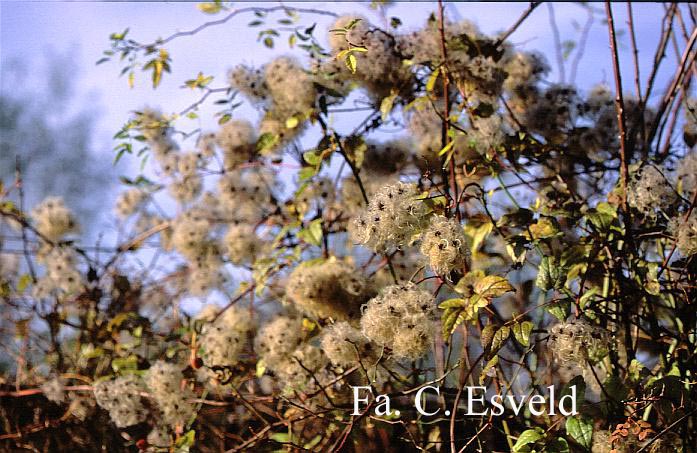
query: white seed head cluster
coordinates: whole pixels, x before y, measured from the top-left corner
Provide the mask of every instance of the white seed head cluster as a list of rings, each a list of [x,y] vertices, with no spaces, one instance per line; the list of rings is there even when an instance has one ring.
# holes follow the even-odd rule
[[[668,231],[672,234],[676,241],[676,245],[679,251],[685,256],[689,256],[697,254],[697,213],[693,212],[692,213],[685,222],[682,215],[671,219],[668,224]]]
[[[209,242],[209,234],[212,224],[205,212],[199,209],[192,209],[183,213],[173,222],[172,243],[176,250],[189,260],[193,260],[202,254]]]
[[[330,27],[330,30],[344,28],[357,19],[361,19],[344,35],[329,31],[329,38],[330,46],[335,54],[349,47],[349,43],[354,46],[363,46],[367,52],[353,52],[356,59],[356,71],[352,74],[345,65],[341,68],[346,78],[357,80],[375,99],[380,99],[390,94],[394,88],[405,94],[410,92],[413,84],[412,75],[409,67],[402,64],[402,58],[399,51],[399,44],[396,37],[370,24],[366,19],[351,15],[340,16]]]
[[[579,364],[596,363],[608,354],[609,336],[607,330],[591,325],[586,322],[574,320],[557,324],[552,327],[549,332],[548,348],[551,352],[556,361],[562,364],[569,363]]]
[[[65,401],[65,384],[61,377],[54,377],[42,383],[41,389],[47,399],[53,402],[57,403],[61,403]]]
[[[407,142],[400,140],[393,140],[381,143],[371,142],[366,143],[363,160],[361,167],[361,171],[367,173],[371,178],[380,177],[393,176],[401,171],[409,163],[410,153]]]
[[[398,247],[409,244],[415,235],[424,227],[426,222],[427,208],[424,202],[416,198],[420,195],[417,185],[400,182],[384,186],[372,197],[367,208],[353,220],[350,226],[350,233],[353,240],[358,243],[363,244],[377,251],[383,251],[391,247]]]
[[[203,326],[200,341],[203,362],[208,368],[233,366],[237,363],[245,345],[247,333],[253,326],[248,310],[238,306],[231,306],[213,322]],[[211,319],[219,312],[219,307],[210,307],[198,316]]]
[[[435,304],[432,295],[425,291],[419,289],[411,283],[400,285],[394,285],[384,288],[380,295],[370,300],[365,307],[361,321],[361,329],[364,335],[373,342],[391,349],[393,355],[397,358],[407,358],[414,359],[423,356],[427,351],[433,338],[434,330],[434,325],[433,321]]]
[[[300,344],[300,346],[281,362],[274,363],[269,368],[273,370],[287,387],[296,388],[308,391],[316,388],[318,379],[321,385],[326,379],[327,375],[324,369],[328,363],[325,351],[318,347],[308,343]]]
[[[311,208],[320,209],[325,209],[335,204],[336,196],[334,185],[331,179],[326,177],[315,178],[300,194],[295,197],[295,203],[301,211],[306,212]]]
[[[177,153],[178,147],[171,137],[171,128],[167,119],[162,113],[150,108],[146,108],[141,112],[137,112],[134,121],[138,130],[145,139],[146,142],[150,147],[156,160],[159,164],[161,169],[165,175],[172,175],[177,169],[178,157]]]
[[[131,188],[121,193],[116,200],[115,208],[117,216],[123,219],[127,218],[134,214],[147,198],[146,193],[137,188]]]
[[[564,139],[565,133],[571,129],[579,116],[578,107],[581,103],[578,94],[574,88],[566,85],[552,85],[539,95],[535,97],[532,103],[526,111],[523,120],[524,125],[531,130],[540,134],[550,141],[555,143]]]
[[[286,360],[290,355],[302,342],[302,323],[299,318],[281,315],[275,318],[260,329],[255,338],[255,351],[264,361],[272,370],[276,365]]]
[[[78,224],[71,210],[66,207],[61,197],[47,197],[38,205],[33,209],[32,214],[36,230],[49,240],[54,242],[63,239],[67,234],[77,232],[78,230]]]
[[[228,230],[224,238],[224,248],[231,263],[238,265],[249,265],[253,263],[263,250],[264,244],[262,240],[256,234],[252,225],[246,224],[231,225]]]
[[[457,221],[440,216],[432,218],[431,222],[422,239],[420,252],[428,258],[432,269],[437,275],[446,275],[454,269],[461,269],[468,265],[470,253],[465,234],[463,228]]]
[[[172,198],[181,204],[189,203],[195,200],[200,195],[203,186],[201,176],[197,174],[193,174],[194,175],[178,176],[168,185],[168,191]]]
[[[223,154],[225,170],[229,170],[241,164],[248,162],[253,159],[256,152],[256,144],[257,140],[256,133],[251,123],[245,120],[230,120],[221,127],[216,136],[216,142],[221,149]]]
[[[330,260],[325,262],[310,264],[302,264],[295,268],[289,277],[286,287],[286,295],[299,309],[311,316],[322,318],[331,318],[335,320],[344,320],[356,318],[360,315],[360,306],[375,294],[370,281],[359,273],[354,267],[344,262]]]
[[[354,365],[360,360],[369,363],[375,363],[378,351],[375,345],[370,342],[361,331],[347,322],[342,321],[331,325],[322,331],[321,343],[321,347],[329,360],[333,365],[348,368]]]
[[[194,412],[194,407],[187,399],[192,397],[192,392],[187,388],[181,385],[184,378],[180,368],[176,365],[162,361],[157,361],[147,370],[143,378],[152,397],[160,410],[163,422],[171,426],[182,426],[187,422]]]
[[[535,52],[517,52],[506,62],[505,69],[507,76],[504,85],[505,88],[514,93],[523,87],[531,85],[539,81],[550,69],[543,54]]]
[[[36,297],[45,297],[50,293],[57,291],[69,294],[74,294],[79,292],[83,286],[83,277],[77,266],[78,262],[76,252],[70,248],[56,246],[50,248],[47,252],[39,254],[38,260],[46,266],[46,274],[41,277],[33,289]]]
[[[222,215],[233,217],[229,220],[238,220],[251,223],[256,222],[263,212],[270,209],[271,191],[275,184],[272,174],[261,171],[241,171],[228,173],[219,179],[218,185],[219,201]]]
[[[110,380],[102,381],[94,385],[93,390],[97,404],[104,409],[108,411],[111,418],[118,428],[122,428],[134,425],[143,422],[147,416],[147,411],[142,403],[140,392],[145,390],[143,383],[137,376],[129,375]]]
[[[316,94],[312,79],[306,70],[293,58],[282,56],[271,61],[264,67],[264,78],[272,100],[271,110],[275,111],[281,116],[288,116],[304,113],[313,106]]]
[[[229,74],[230,85],[244,94],[253,101],[259,101],[265,99],[268,95],[268,88],[265,83],[263,71],[260,69],[255,69],[245,65],[239,65],[232,69]]]
[[[689,153],[678,163],[677,174],[678,181],[681,181],[682,191],[689,200],[697,190],[697,150]]]
[[[685,143],[689,148],[693,148],[697,142],[697,98],[691,97],[685,101],[685,121],[683,127],[683,138]]]
[[[148,435],[146,439],[149,447],[153,447],[153,449],[148,451],[160,452],[161,451],[168,451],[172,445],[172,439],[170,435],[170,430],[165,426],[158,425],[151,430]]]
[[[188,280],[188,289],[190,294],[196,296],[204,296],[214,289],[219,288],[226,282],[226,275],[222,269],[223,261],[218,246],[214,244],[210,244],[202,249],[200,253],[190,262],[190,272]]]
[[[649,217],[655,217],[656,213],[669,210],[670,206],[677,200],[677,194],[664,175],[665,170],[653,165],[647,165],[640,169],[638,173],[633,176],[628,188],[627,201],[630,205]]]
[[[19,255],[6,253],[0,253],[0,277],[6,280],[11,280],[16,277],[19,271],[20,257]]]

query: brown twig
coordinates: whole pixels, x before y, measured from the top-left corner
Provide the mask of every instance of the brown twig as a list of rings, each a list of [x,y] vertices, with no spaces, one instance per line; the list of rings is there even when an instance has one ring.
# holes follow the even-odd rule
[[[619,132],[621,168],[620,169],[622,193],[622,205],[625,212],[628,212],[627,201],[628,161],[626,146],[626,128],[622,85],[615,30],[611,4],[609,0],[606,0],[605,4],[608,24],[610,47],[612,58],[616,92],[615,97],[615,102]]]

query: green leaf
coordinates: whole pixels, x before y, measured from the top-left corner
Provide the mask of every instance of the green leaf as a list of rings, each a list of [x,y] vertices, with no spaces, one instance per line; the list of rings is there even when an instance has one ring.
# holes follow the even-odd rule
[[[264,38],[263,43],[267,48],[273,48],[274,46],[274,41],[272,37],[270,36],[268,36]]]
[[[299,170],[298,175],[299,180],[300,182],[309,180],[310,179],[317,173],[317,171],[316,167],[312,166],[313,167],[305,167]]]
[[[290,435],[286,432],[278,432],[280,433],[275,433],[269,436],[269,440],[270,439],[279,443],[283,443],[285,444],[290,443]]]
[[[225,114],[219,118],[218,123],[220,125],[222,125],[229,121],[231,119],[231,115],[229,114]]]
[[[496,354],[503,346],[508,338],[510,334],[510,328],[504,325],[495,333],[492,341],[491,348],[491,354]]]
[[[492,299],[500,296],[507,292],[515,291],[514,290],[510,283],[503,277],[492,275],[483,278],[475,282],[474,287],[474,292],[483,298]]]
[[[321,246],[323,236],[322,229],[322,219],[316,219],[311,222],[309,226],[298,233],[298,237],[308,243],[317,246]]]
[[[587,449],[590,449],[592,445],[593,423],[585,417],[569,417],[566,421],[566,432],[571,437],[580,445]]]
[[[175,446],[181,450],[177,451],[188,451],[190,447],[192,447],[195,441],[195,430],[190,430],[180,437],[177,441]],[[184,450],[180,449],[184,448]]]
[[[262,134],[259,138],[257,142],[257,151],[262,153],[269,150],[278,143],[279,139],[279,135],[269,132],[267,132]]]
[[[557,263],[554,257],[545,256],[541,260],[536,281],[536,286],[545,291],[552,289],[558,289],[562,287],[566,281],[566,272],[565,267]]]
[[[314,151],[308,151],[302,154],[304,159],[309,165],[316,166],[321,163],[322,159],[320,154],[313,150]]]
[[[605,231],[609,229],[612,224],[614,219],[617,218],[617,212],[615,207],[605,202],[602,202],[597,205],[595,209],[590,209],[586,214],[586,216],[591,223],[600,231]]]
[[[514,336],[519,343],[524,346],[529,346],[530,338],[530,334],[533,327],[533,323],[529,321],[525,321],[521,323],[515,323],[512,328]]]
[[[522,451],[522,448],[532,443],[536,442],[544,437],[544,430],[538,427],[527,430],[521,433],[513,447],[513,452],[518,452]]]

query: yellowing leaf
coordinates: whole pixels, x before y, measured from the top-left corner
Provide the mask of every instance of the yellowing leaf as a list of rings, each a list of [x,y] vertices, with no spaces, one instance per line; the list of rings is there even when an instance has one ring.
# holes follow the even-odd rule
[[[201,3],[197,4],[197,8],[201,11],[207,14],[215,14],[219,12],[222,8],[222,3],[220,2],[207,2],[205,3]]]
[[[540,239],[551,237],[557,234],[559,230],[557,227],[549,217],[542,217],[534,224],[530,225],[528,235],[531,240],[535,240]]]
[[[352,54],[348,54],[345,59],[345,63],[347,67],[351,72],[355,74],[357,67],[357,61],[356,57]]]
[[[462,308],[466,305],[466,301],[465,299],[457,298],[452,298],[454,299],[449,299],[440,303],[438,307],[442,309]]]
[[[473,255],[476,253],[486,238],[491,232],[493,229],[493,224],[488,220],[480,224],[469,222],[464,226],[464,231],[470,242]]]
[[[398,93],[394,92],[390,96],[384,97],[381,103],[380,110],[382,116],[382,121],[386,121],[388,117],[390,112],[392,111],[394,102],[398,95]]]
[[[514,289],[507,280],[503,277],[491,275],[492,276],[487,276],[477,281],[474,285],[474,292],[482,297],[489,299],[498,297],[507,292],[514,291]]]
[[[299,122],[299,119],[295,116],[289,117],[286,121],[285,125],[287,129],[293,129],[298,126]]]
[[[436,82],[440,73],[440,66],[433,71],[428,80],[426,85],[426,89],[428,92],[433,91]]]

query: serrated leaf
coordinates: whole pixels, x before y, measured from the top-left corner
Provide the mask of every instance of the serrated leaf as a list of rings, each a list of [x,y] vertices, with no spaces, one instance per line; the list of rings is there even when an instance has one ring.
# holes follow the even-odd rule
[[[503,277],[491,275],[478,280],[474,285],[474,292],[483,298],[492,299],[500,296],[507,292],[515,291],[514,290],[510,283]]]
[[[519,343],[524,346],[529,346],[530,336],[533,327],[533,323],[529,321],[525,321],[521,323],[515,323],[512,328],[514,336]]]
[[[569,417],[566,421],[566,432],[571,437],[580,445],[587,449],[590,449],[592,445],[593,423],[585,417],[577,416],[579,417]]]

